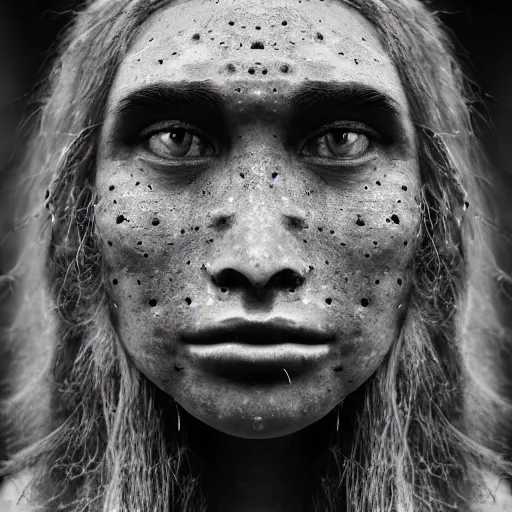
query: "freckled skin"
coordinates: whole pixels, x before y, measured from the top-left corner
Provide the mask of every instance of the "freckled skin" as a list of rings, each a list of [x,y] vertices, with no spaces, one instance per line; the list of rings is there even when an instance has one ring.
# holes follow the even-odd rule
[[[321,419],[374,372],[397,337],[407,306],[411,262],[421,215],[415,200],[420,186],[414,134],[404,93],[395,68],[379,43],[371,26],[353,11],[334,1],[295,3],[273,0],[226,1],[219,4],[191,0],[175,2],[145,23],[119,69],[111,91],[98,160],[97,187],[101,199],[96,212],[97,229],[105,243],[104,256],[112,278],[119,283],[112,287],[121,340],[140,370],[199,420],[222,432],[244,438],[272,438],[296,432]],[[329,356],[307,372],[274,386],[258,388],[219,378],[201,369],[178,340],[179,330],[209,324],[234,315],[261,319],[282,316],[337,333]],[[387,145],[378,143],[356,163],[321,168],[308,163],[290,140],[281,121],[289,113],[289,95],[308,79],[361,83],[376,87],[396,99],[400,106],[402,134]],[[114,130],[117,106],[125,95],[150,83],[207,79],[221,90],[228,123],[228,146],[201,168],[157,164],[143,144],[127,146]],[[247,278],[244,286],[223,291],[211,278],[224,268],[232,268]],[[270,282],[271,277],[283,269],[292,269],[305,279],[293,290]],[[263,301],[256,297],[254,286],[268,284],[269,293]],[[250,49],[254,40],[263,43],[263,49]],[[394,215],[400,220],[387,222]]]

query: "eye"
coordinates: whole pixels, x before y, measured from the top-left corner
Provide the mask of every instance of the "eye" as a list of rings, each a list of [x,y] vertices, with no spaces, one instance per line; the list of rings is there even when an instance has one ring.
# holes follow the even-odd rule
[[[336,128],[315,137],[311,141],[306,143],[302,150],[302,155],[322,158],[345,159],[349,160],[356,159],[364,155],[368,150],[371,144],[370,137],[360,132],[352,131],[348,128]]]
[[[204,157],[214,154],[214,150],[212,145],[206,138],[195,133],[191,130],[181,126],[175,127],[167,127],[146,137],[146,146],[149,151],[155,155],[163,159],[190,158]]]

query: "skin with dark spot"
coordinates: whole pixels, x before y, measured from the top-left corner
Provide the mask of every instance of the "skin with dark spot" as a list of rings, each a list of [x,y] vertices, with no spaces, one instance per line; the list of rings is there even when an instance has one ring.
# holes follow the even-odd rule
[[[228,25],[227,19],[240,19],[242,9],[215,9],[203,24],[193,1],[181,5],[180,18],[175,17],[176,4],[148,22],[119,72],[112,91],[96,182],[102,199],[97,211],[98,230],[114,242],[106,252],[106,261],[120,281],[115,297],[123,342],[144,373],[205,422],[233,434],[244,435],[244,418],[273,412],[280,419],[270,420],[265,435],[281,435],[303,427],[325,414],[336,402],[325,404],[321,391],[329,383],[338,388],[338,400],[351,391],[345,384],[348,378],[360,384],[373,372],[397,334],[399,323],[398,305],[405,301],[404,292],[393,285],[398,277],[406,274],[412,250],[405,251],[399,240],[416,236],[420,214],[413,199],[418,180],[412,133],[407,120],[407,110],[394,69],[380,49],[369,27],[346,8],[328,3],[314,9],[342,10],[342,31],[338,20],[320,49],[312,31],[312,40],[276,54],[269,52],[265,65],[274,70],[276,61],[287,60],[296,72],[286,77],[247,77],[243,71],[254,61],[250,50],[220,50],[206,41],[194,44],[179,27],[190,26],[194,30],[222,32],[224,40],[247,42],[251,34]],[[186,327],[205,325],[223,317],[239,315],[254,317],[287,316],[307,321],[326,330],[334,329],[338,337],[329,360],[293,389],[275,390],[265,396],[255,393],[264,403],[243,406],[249,390],[221,383],[223,393],[234,394],[223,409],[207,375],[199,375],[177,342],[175,333]],[[280,131],[279,118],[287,112],[286,95],[307,76],[320,73],[323,78],[376,84],[389,91],[403,103],[405,138],[396,147],[376,148],[370,162],[353,169],[314,169],[281,143],[286,134],[275,140],[270,134]],[[164,168],[141,147],[125,147],[112,130],[116,105],[124,95],[150,81],[201,80],[207,78],[223,89],[233,136],[232,147],[221,157],[212,157],[206,169]],[[224,296],[209,277],[222,267],[232,267],[244,274],[253,285],[288,267],[306,277],[303,285],[292,295],[276,286],[268,302],[252,301],[252,284]],[[276,38],[283,46],[285,37],[293,37],[293,25],[311,31],[306,5],[293,15],[286,9],[286,35]],[[352,356],[344,361],[348,371],[339,379],[330,372],[339,346],[353,346]],[[350,48],[369,63],[354,69],[349,60],[336,57],[338,47]],[[168,56],[178,46],[182,54],[165,68],[155,67],[151,55]],[[384,221],[396,207],[396,198],[401,198],[401,224],[390,226]],[[221,57],[237,61],[239,73],[226,76]],[[170,369],[176,358],[190,371],[178,380]],[[281,93],[272,95],[272,114],[263,116],[266,97],[275,85]],[[314,230],[316,224],[328,225],[340,236],[329,236]],[[266,8],[259,19],[278,19],[279,8]],[[362,190],[370,178],[384,176],[381,186]],[[289,218],[301,218],[309,227],[299,230],[290,226]],[[369,297],[373,309],[361,312],[359,304],[362,297]],[[159,310],[145,308],[150,297],[158,297]],[[359,37],[349,40],[352,32],[367,34],[367,43],[361,46]],[[275,171],[279,173],[279,183],[272,189],[267,188]],[[136,181],[153,183],[153,190],[135,187]],[[208,418],[200,410],[214,407],[214,417]],[[342,288],[335,276],[350,278]],[[304,233],[308,235],[308,247],[299,243]],[[379,276],[381,285],[377,290],[370,284]],[[298,407],[295,411],[288,410],[291,397]],[[330,309],[324,304],[327,296],[334,298]],[[187,307],[186,296],[193,297],[194,307]],[[318,52],[315,61],[306,61],[311,52]],[[233,94],[235,86],[242,86],[243,94]],[[217,224],[220,218],[230,218],[229,224]],[[371,61],[374,54],[380,58],[380,66]],[[363,254],[370,250],[373,257],[366,261]],[[364,217],[365,225],[360,227],[356,220]],[[197,21],[195,25],[187,18],[193,14]],[[308,386],[309,379],[315,379],[315,387]],[[135,287],[137,277],[145,284]],[[238,179],[242,169],[246,181]],[[316,271],[307,272],[311,262]],[[287,402],[285,412],[279,399]],[[235,399],[238,391],[245,400]],[[309,414],[303,412],[316,403]],[[200,271],[204,262],[208,271]],[[407,183],[407,193],[400,189]],[[327,259],[334,263],[326,268]]]
[[[273,456],[286,455],[286,440],[321,419],[374,372],[397,337],[406,310],[411,261],[421,218],[416,198],[420,185],[415,140],[406,99],[396,71],[370,26],[362,17],[335,1],[303,3],[273,0],[209,2],[177,1],[151,18],[144,26],[121,65],[111,91],[98,160],[97,184],[100,200],[96,208],[97,229],[105,243],[103,251],[107,268],[117,283],[112,292],[120,338],[138,368],[198,420],[219,432],[219,443],[233,438],[267,440],[274,450]],[[263,320],[280,316],[336,334],[330,353],[303,373],[268,386],[256,387],[210,374],[192,358],[179,338],[179,333],[235,316]],[[356,83],[371,86],[394,98],[399,108],[399,130],[385,143],[375,139],[360,157],[348,161],[326,156],[326,165],[313,164],[302,152],[305,143],[319,137],[320,126],[313,126],[295,140],[288,123],[291,94],[308,79]],[[119,103],[130,93],[150,84],[185,81],[206,81],[220,90],[225,124],[205,135],[218,149],[199,165],[184,165],[188,157],[160,157],[151,152],[147,139],[120,135],[131,128],[117,126]],[[241,276],[237,286],[227,286],[211,279],[229,267]],[[293,288],[271,277],[288,268],[304,279]],[[143,125],[155,133],[168,132],[172,117]],[[355,123],[341,109],[332,122]],[[253,42],[261,42],[264,48],[250,49]],[[400,223],[386,221],[396,216]]]

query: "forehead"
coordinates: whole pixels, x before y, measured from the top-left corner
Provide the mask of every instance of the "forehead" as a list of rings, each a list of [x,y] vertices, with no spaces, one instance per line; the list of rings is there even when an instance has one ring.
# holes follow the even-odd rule
[[[112,101],[141,87],[154,83],[190,80],[207,80],[214,85],[227,87],[241,80],[257,87],[280,85],[280,91],[285,92],[309,80],[317,80],[355,82],[374,87],[390,95],[406,108],[406,99],[395,66],[384,50],[372,25],[357,12],[336,0],[291,2],[283,0],[177,0],[157,12],[143,24],[134,42],[118,71],[111,95]]]

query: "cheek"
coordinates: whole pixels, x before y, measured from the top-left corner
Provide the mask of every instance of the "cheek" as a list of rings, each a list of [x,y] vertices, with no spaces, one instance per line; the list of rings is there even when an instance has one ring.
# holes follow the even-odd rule
[[[387,191],[363,201],[358,197],[351,202],[348,198],[341,202],[345,208],[338,208],[338,201],[330,216],[335,221],[324,220],[323,225],[312,229],[316,231],[314,245],[320,250],[317,259],[321,270],[325,270],[325,281],[334,274],[334,282],[339,283],[339,289],[344,296],[350,293],[352,302],[361,306],[366,313],[373,311],[379,306],[386,308],[390,302],[396,303],[401,301],[410,281],[411,265],[419,230],[420,212],[414,198],[405,198],[405,192],[401,191]]]
[[[199,256],[201,247],[208,244],[206,226],[198,222],[190,208],[179,208],[180,200],[168,197],[169,192],[156,184],[149,186],[136,173],[130,178],[133,183],[128,187],[125,182],[113,179],[100,189],[101,201],[96,211],[96,226],[102,245],[102,251],[112,299],[118,319],[118,333],[131,352],[143,353],[150,343],[154,350],[159,344],[158,333],[170,326],[177,327],[177,323],[188,317],[199,301],[204,302],[205,296],[198,297],[199,286],[193,280],[201,275],[204,264]]]
[[[369,195],[353,194],[342,201],[333,201],[329,210],[335,222],[329,222],[327,215],[321,226],[315,227],[315,246],[328,248],[318,260],[326,295],[332,297],[330,305],[330,318],[338,330],[340,339],[338,357],[343,363],[343,375],[348,385],[356,387],[366,380],[379,366],[398,336],[407,307],[407,303],[412,281],[412,263],[420,226],[420,211],[417,204],[416,185],[410,182],[406,185],[399,181],[386,184],[382,178]]]

